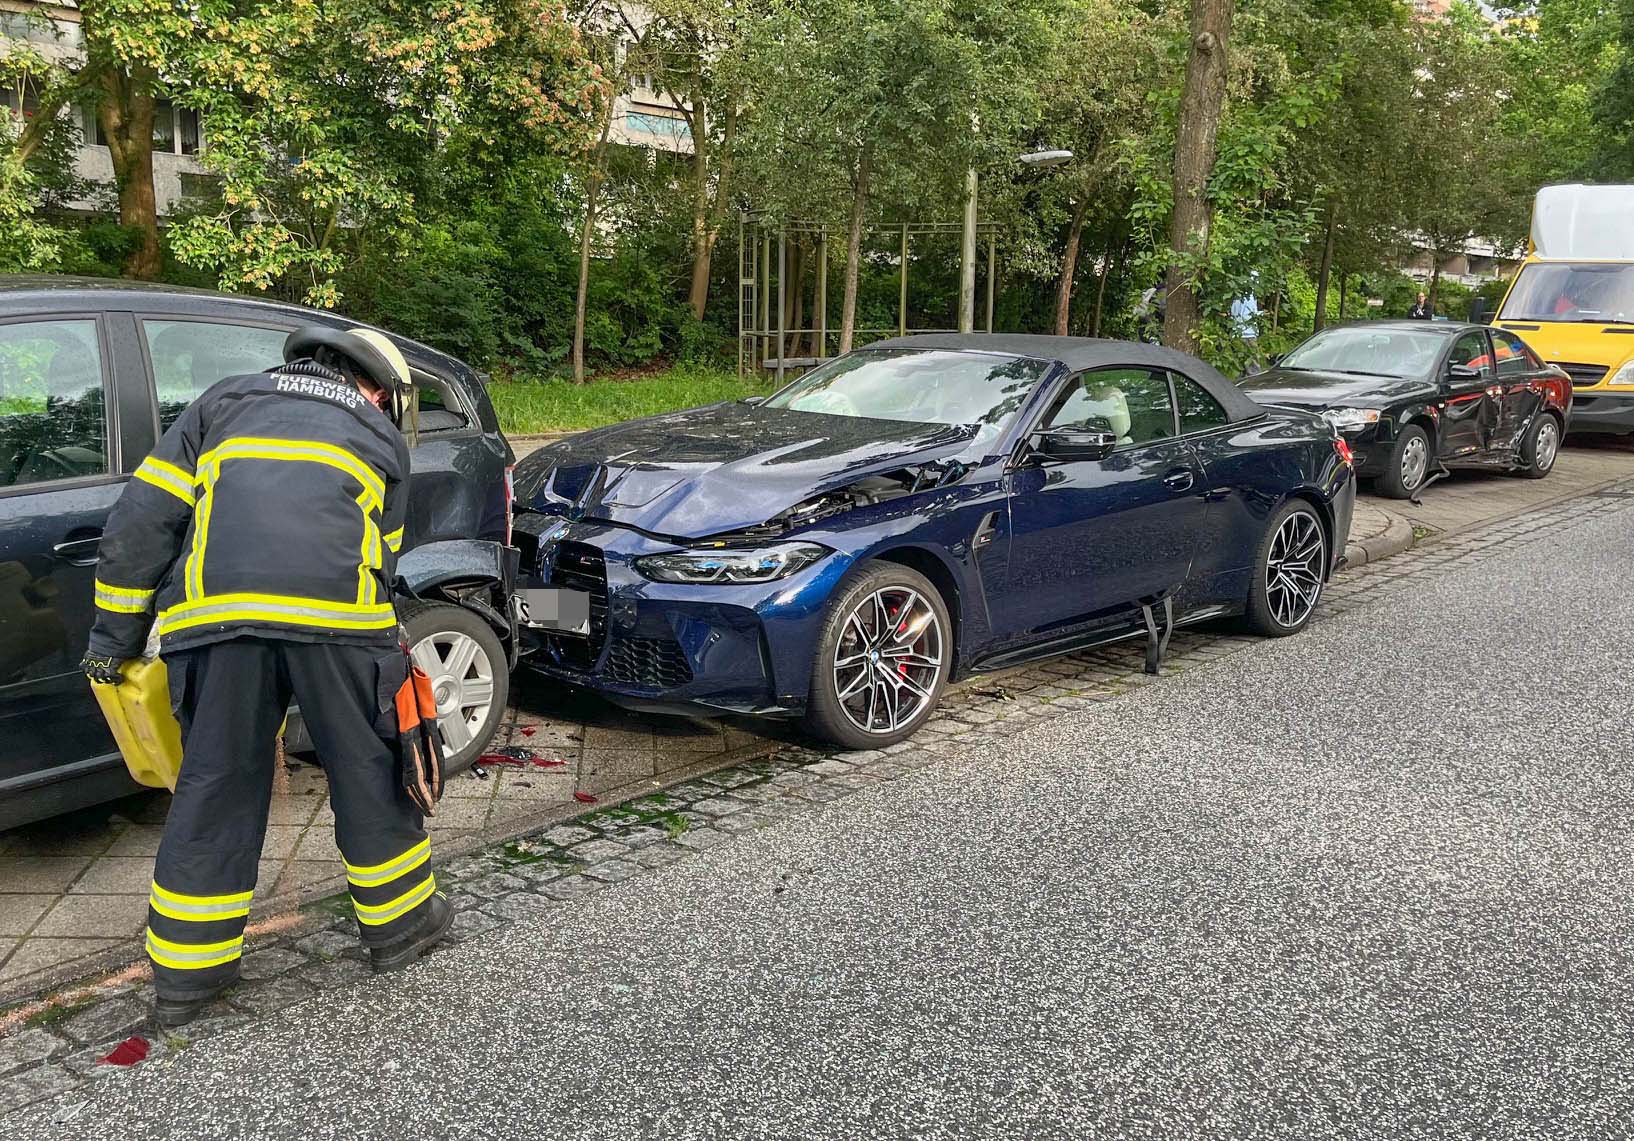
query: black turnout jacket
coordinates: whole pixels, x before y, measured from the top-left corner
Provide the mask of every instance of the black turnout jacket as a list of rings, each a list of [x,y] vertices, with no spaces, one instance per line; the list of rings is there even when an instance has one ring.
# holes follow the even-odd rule
[[[90,652],[125,659],[140,655],[156,622],[161,653],[247,635],[310,642],[380,645],[397,637],[391,589],[406,516],[409,457],[406,442],[387,417],[338,372],[305,359],[263,373],[229,377],[213,386],[187,408],[136,471],[113,511],[101,542],[95,589],[97,615],[90,641]]]

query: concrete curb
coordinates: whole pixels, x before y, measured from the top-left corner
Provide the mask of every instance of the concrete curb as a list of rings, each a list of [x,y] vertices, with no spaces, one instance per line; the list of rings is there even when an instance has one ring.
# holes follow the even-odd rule
[[[1374,508],[1389,519],[1388,525],[1382,533],[1365,539],[1347,542],[1345,554],[1347,568],[1355,568],[1402,553],[1414,545],[1414,534],[1412,525],[1405,517],[1381,508]]]

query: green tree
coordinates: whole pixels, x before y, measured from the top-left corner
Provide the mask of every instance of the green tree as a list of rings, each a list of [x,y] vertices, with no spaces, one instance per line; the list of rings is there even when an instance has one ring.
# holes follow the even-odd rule
[[[172,245],[184,263],[215,271],[223,288],[264,290],[285,279],[300,279],[305,301],[325,307],[338,302],[337,276],[360,243],[408,243],[422,206],[435,207],[452,162],[491,161],[529,147],[555,153],[579,146],[593,93],[590,71],[563,8],[546,0],[328,0],[254,0],[210,25],[186,99],[205,113],[210,142],[203,158],[221,180],[217,205],[174,226]]]
[[[1429,295],[1432,308],[1437,298],[1441,262],[1462,250],[1470,239],[1495,233],[1516,213],[1513,191],[1501,177],[1505,156],[1504,138],[1492,125],[1508,91],[1502,56],[1490,24],[1471,5],[1460,5],[1445,20],[1417,22],[1414,27],[1415,81],[1400,135],[1407,169],[1420,173],[1408,206],[1407,225],[1421,237],[1433,261]]]

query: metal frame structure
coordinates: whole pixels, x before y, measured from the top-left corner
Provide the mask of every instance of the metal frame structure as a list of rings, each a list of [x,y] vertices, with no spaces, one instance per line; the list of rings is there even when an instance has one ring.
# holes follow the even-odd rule
[[[739,219],[738,376],[761,369],[774,373],[780,384],[789,368],[808,368],[830,357],[828,349],[828,246],[830,226],[822,222],[787,220],[772,221],[762,212],[744,212]],[[888,233],[899,237],[899,282],[898,321],[895,327],[854,327],[853,336],[956,332],[954,327],[910,328],[907,323],[911,238],[926,235],[960,235],[962,222],[865,223],[864,233]],[[813,322],[801,328],[787,327],[787,287],[788,241],[793,237],[815,235],[817,258],[817,281],[812,312]],[[986,332],[993,332],[996,244],[999,227],[992,222],[978,225],[978,233],[986,236]],[[796,338],[815,336],[818,353],[815,357],[785,357],[790,335]]]

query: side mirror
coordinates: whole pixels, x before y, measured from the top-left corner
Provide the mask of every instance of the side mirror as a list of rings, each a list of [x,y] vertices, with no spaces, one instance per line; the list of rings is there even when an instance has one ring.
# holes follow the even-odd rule
[[[1277,366],[1284,358],[1287,353],[1277,353],[1270,355],[1267,359],[1268,366]]]
[[[740,399],[737,403],[753,406],[761,404],[767,397],[758,395],[751,395]]]
[[[1452,380],[1470,380],[1479,379],[1481,374],[1478,369],[1467,365],[1455,365],[1448,367],[1448,377]]]
[[[1060,461],[1099,461],[1109,456],[1117,444],[1117,438],[1112,432],[1075,427],[1062,427],[1033,433],[1030,443],[1035,453],[1051,460]]]

